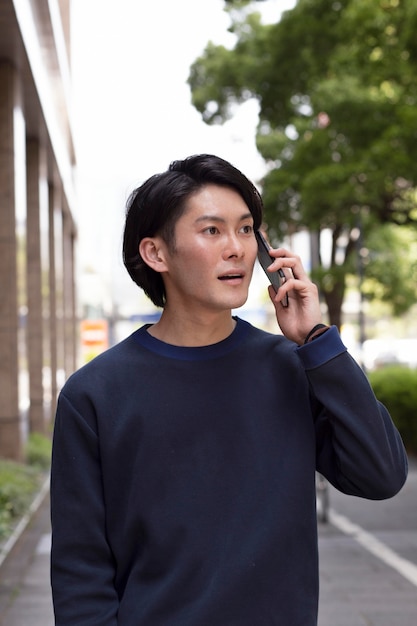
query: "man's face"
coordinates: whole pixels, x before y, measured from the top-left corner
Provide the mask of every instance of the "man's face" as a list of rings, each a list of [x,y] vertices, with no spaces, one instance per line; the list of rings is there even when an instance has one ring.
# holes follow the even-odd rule
[[[239,194],[232,189],[210,184],[189,198],[186,209],[177,222],[175,228],[175,249],[165,249],[167,271],[163,273],[166,288],[168,305],[207,310],[228,310],[239,307],[245,303],[257,253],[257,246],[253,228],[253,219],[248,207]]]

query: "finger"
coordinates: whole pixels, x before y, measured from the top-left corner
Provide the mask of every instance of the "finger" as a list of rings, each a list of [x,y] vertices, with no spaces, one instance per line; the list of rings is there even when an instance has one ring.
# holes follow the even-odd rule
[[[272,285],[269,285],[268,288],[269,295],[271,300],[274,306],[277,311],[279,306],[280,310],[282,308],[287,309],[289,304],[288,298],[288,294],[284,291],[282,286],[276,291]]]
[[[280,255],[278,254],[285,249],[278,249],[273,251],[274,253],[274,259],[268,269],[268,271],[274,272],[282,268],[288,279],[294,277],[301,280],[309,280],[308,276],[301,261],[300,257],[295,255],[287,256]]]

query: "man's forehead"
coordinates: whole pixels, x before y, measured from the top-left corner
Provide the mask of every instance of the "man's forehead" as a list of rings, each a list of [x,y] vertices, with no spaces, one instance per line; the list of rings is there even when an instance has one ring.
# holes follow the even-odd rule
[[[242,197],[235,189],[216,185],[207,185],[195,193],[190,196],[186,204],[186,213],[195,213],[197,221],[203,221],[209,219],[213,219],[219,221],[231,218],[244,220],[252,217],[251,211]]]
[[[220,207],[220,211],[212,211],[206,212],[201,214],[196,217],[196,221],[204,221],[209,220],[220,221],[224,221],[228,217],[231,212],[228,207],[225,207],[223,212]],[[233,211],[240,220],[245,220],[252,217],[250,210],[246,208],[242,211]]]

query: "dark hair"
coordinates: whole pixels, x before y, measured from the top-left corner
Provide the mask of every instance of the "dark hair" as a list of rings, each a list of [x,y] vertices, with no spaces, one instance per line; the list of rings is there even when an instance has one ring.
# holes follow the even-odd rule
[[[166,296],[162,275],[151,268],[144,262],[139,253],[139,243],[143,238],[160,235],[171,248],[175,241],[175,225],[185,210],[188,198],[208,184],[214,184],[231,188],[238,192],[247,205],[253,217],[255,230],[261,226],[263,206],[261,197],[255,186],[236,168],[228,162],[214,155],[203,154],[191,156],[185,159],[172,162],[167,171],[152,176],[133,192],[128,199],[123,242],[123,260],[129,274],[134,282],[141,287],[156,306],[164,307]]]

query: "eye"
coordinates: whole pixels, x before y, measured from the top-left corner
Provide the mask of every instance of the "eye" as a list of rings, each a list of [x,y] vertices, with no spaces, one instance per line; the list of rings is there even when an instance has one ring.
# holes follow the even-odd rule
[[[254,231],[253,226],[250,224],[245,224],[245,225],[240,228],[242,229],[240,229],[243,234],[252,234]]]
[[[216,226],[209,226],[203,231],[210,235],[214,235],[220,232]]]

